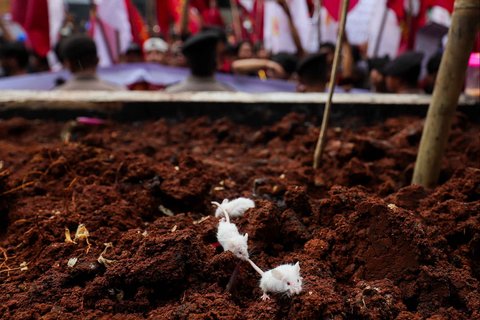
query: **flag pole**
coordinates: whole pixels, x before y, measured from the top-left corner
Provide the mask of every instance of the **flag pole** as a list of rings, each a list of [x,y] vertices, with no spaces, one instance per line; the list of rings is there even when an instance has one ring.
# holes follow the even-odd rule
[[[333,64],[330,77],[328,98],[325,107],[321,127],[314,154],[313,163],[314,170],[320,167],[320,160],[322,156],[324,149],[326,138],[326,132],[331,109],[333,93],[335,88],[336,78],[337,78],[338,68],[340,57],[340,53],[342,45],[342,41],[344,37],[346,18],[349,5],[349,0],[342,0],[342,6],[341,17],[335,50]]]
[[[382,18],[379,31],[376,39],[375,46],[373,54],[373,57],[377,57],[381,42],[383,37],[383,33],[385,26],[388,13],[388,0],[387,1],[385,4],[385,7]]]
[[[183,0],[183,4],[181,10],[180,31],[180,35],[186,35],[188,32],[188,20],[189,6],[190,0]]]
[[[155,23],[154,24],[155,18],[155,13],[157,12],[155,0],[148,0],[145,2],[146,16],[147,23],[148,29],[148,33],[150,37],[154,35],[155,35],[154,27]]]
[[[318,47],[319,49],[322,42],[322,32],[321,28],[322,18],[321,20],[322,4],[323,6],[322,0],[316,0],[315,3],[315,5],[317,13],[317,20],[318,40]]]
[[[238,6],[236,2],[236,0],[230,0],[230,4],[232,17],[232,23],[234,32],[236,39],[237,43],[238,42],[242,40],[242,35],[241,24]]]

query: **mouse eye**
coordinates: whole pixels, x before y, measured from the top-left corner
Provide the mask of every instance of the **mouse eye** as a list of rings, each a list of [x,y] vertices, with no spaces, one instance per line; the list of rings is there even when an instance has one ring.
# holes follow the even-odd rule
[[[287,285],[291,285],[291,283],[289,282],[287,282]]]
[[[299,278],[298,280],[297,278],[297,282],[300,282]]]

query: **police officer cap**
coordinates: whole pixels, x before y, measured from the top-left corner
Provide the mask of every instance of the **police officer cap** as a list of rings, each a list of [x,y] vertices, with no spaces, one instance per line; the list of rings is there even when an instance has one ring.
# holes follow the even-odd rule
[[[326,72],[327,68],[326,53],[315,53],[317,54],[312,54],[306,57],[299,62],[297,66],[297,72],[299,75],[306,74],[314,73],[320,76]]]
[[[279,52],[271,57],[271,60],[281,65],[287,74],[291,74],[295,71],[297,63],[297,57],[289,53],[283,52]]]
[[[382,74],[385,67],[390,61],[390,59],[388,55],[386,55],[383,57],[372,58],[368,60],[368,65],[369,71],[376,70]]]
[[[384,70],[384,74],[388,76],[400,77],[407,74],[418,71],[419,73],[420,71],[423,58],[423,53],[411,51],[403,54],[399,56],[395,59],[387,64]]]
[[[217,43],[219,39],[217,32],[208,30],[210,31],[203,31],[192,36],[187,39],[184,43],[182,47],[182,52],[184,55],[195,54],[198,50],[205,51],[214,51]]]

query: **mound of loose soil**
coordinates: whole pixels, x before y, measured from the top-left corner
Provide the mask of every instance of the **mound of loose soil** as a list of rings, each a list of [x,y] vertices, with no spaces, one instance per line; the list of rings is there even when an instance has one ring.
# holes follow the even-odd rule
[[[432,190],[409,185],[422,128],[422,120],[411,117],[390,118],[379,124],[364,127],[358,124],[329,130],[327,150],[320,171],[311,169],[312,155],[318,130],[298,114],[291,114],[271,127],[256,128],[232,123],[229,119],[214,120],[199,118],[172,123],[164,120],[129,124],[111,123],[95,127],[69,123],[15,119],[0,121],[0,319],[405,319],[480,319],[480,126],[459,115],[455,121],[441,173],[441,185]],[[274,296],[268,301],[260,301],[259,277],[248,264],[221,250],[216,242],[216,223],[210,202],[245,195],[255,200],[256,207],[235,221],[242,233],[248,232],[251,257],[263,270],[299,260],[305,284],[301,294],[292,297]],[[84,224],[89,233],[89,246],[84,238],[66,243],[66,227],[73,237],[79,224]]]

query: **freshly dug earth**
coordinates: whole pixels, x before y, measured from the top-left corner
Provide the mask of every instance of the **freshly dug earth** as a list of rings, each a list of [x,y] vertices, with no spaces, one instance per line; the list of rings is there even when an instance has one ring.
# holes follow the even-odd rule
[[[440,186],[432,190],[409,185],[423,121],[413,117],[391,118],[375,125],[363,126],[355,118],[341,128],[331,128],[322,168],[316,171],[311,168],[313,149],[319,131],[300,114],[290,114],[273,126],[257,128],[236,124],[227,119],[196,118],[174,123],[164,120],[127,124],[109,122],[100,126],[88,126],[71,123],[14,119],[0,121],[0,319],[7,319],[426,319],[480,319],[480,127],[461,114],[456,117],[442,169]],[[270,301],[260,301],[259,276],[248,264],[221,250],[216,242],[216,220],[211,202],[241,196],[252,197],[257,205],[235,220],[241,233],[248,233],[252,260],[265,270],[283,263],[300,263],[304,284],[303,293],[291,297],[274,295]],[[89,233],[89,247],[84,238],[66,243],[66,227],[73,237],[79,224],[84,224]]]

